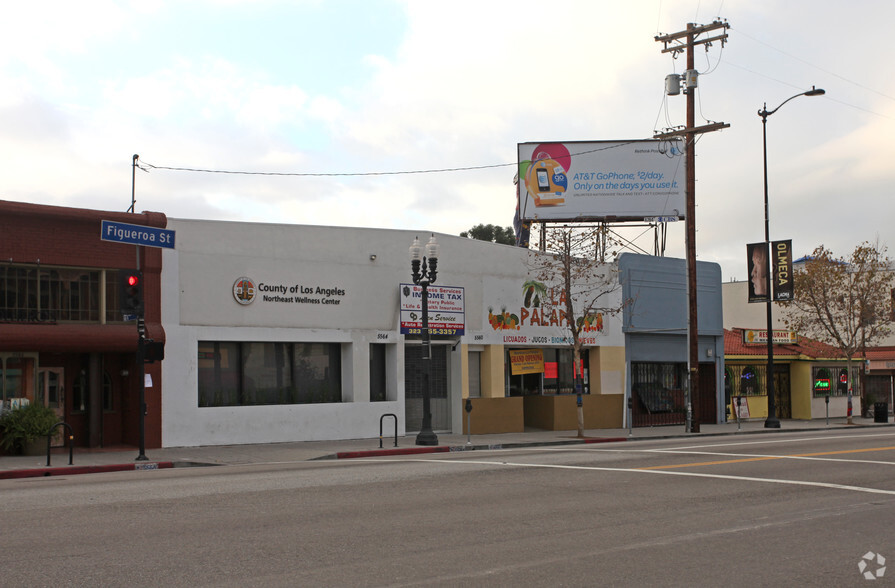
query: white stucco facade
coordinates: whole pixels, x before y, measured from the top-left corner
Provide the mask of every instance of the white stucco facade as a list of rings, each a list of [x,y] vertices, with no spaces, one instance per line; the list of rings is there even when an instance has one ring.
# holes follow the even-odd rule
[[[163,366],[162,445],[169,446],[258,443],[378,437],[381,416],[390,413],[397,416],[398,434],[405,434],[405,337],[399,330],[399,288],[411,282],[408,247],[417,235],[425,243],[429,233],[391,230],[169,219],[168,228],[176,231],[176,248],[163,251],[162,290],[162,320],[167,340]],[[250,406],[200,406],[197,397],[200,367],[199,344],[207,342],[336,343],[341,351],[341,402]],[[432,342],[446,347],[451,431],[462,430],[462,402],[469,376],[465,357],[468,349],[503,348],[503,336],[488,323],[489,305],[520,297],[527,274],[528,250],[438,234],[440,252],[436,285],[463,288],[465,308],[465,334]],[[385,345],[386,401],[370,400],[371,344]],[[609,317],[596,345],[624,346],[619,320]],[[234,285],[243,277],[251,279],[256,291],[251,303],[241,304],[234,294]],[[392,433],[393,423],[387,422],[386,436]]]

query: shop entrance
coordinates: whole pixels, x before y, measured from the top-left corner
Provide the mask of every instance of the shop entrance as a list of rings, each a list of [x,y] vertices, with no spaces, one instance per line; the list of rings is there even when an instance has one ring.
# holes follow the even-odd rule
[[[45,406],[52,408],[56,413],[59,420],[64,420],[64,368],[52,367],[54,368],[41,368],[38,373],[38,386],[37,401]]]
[[[451,432],[451,409],[449,401],[448,358],[449,345],[431,345],[431,374],[429,385],[430,408],[432,417],[432,429],[436,432]],[[422,423],[424,374],[423,345],[410,343],[405,345],[405,431],[410,432],[419,432]]]
[[[792,407],[790,385],[789,364],[774,364],[774,387],[775,405],[778,418],[783,419],[792,419]]]

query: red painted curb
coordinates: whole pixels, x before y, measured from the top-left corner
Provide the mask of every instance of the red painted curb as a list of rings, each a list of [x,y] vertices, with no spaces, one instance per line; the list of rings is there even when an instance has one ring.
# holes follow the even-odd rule
[[[385,449],[362,451],[340,452],[336,454],[336,459],[343,459],[399,455],[449,452],[451,447],[445,446],[436,446],[434,447],[423,447],[401,448]]]
[[[141,462],[130,464],[89,465],[87,466],[63,466],[4,471],[0,470],[0,479],[12,479],[36,477],[45,477],[65,475],[74,475],[109,472],[164,469],[174,467],[172,462]]]
[[[587,444],[594,443],[599,443],[620,442],[624,442],[628,440],[627,438],[623,437],[617,437],[613,438],[588,438],[583,441]]]

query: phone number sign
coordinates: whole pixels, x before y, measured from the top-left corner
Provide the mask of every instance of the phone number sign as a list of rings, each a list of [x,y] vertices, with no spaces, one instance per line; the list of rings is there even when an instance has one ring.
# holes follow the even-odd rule
[[[427,291],[428,326],[430,335],[453,336],[463,335],[465,331],[465,304],[464,289],[460,287],[438,286],[428,286]],[[412,284],[400,284],[400,333],[407,335],[420,335],[422,328],[422,287]]]

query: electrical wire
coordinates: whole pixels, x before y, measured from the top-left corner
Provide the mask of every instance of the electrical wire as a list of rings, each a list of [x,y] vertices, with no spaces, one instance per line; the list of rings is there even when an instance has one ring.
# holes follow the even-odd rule
[[[433,169],[375,172],[344,172],[334,173],[312,172],[259,172],[235,170],[226,170],[168,166],[156,165],[143,161],[141,162],[151,169],[162,170],[203,173],[241,175],[268,176],[311,177],[350,177],[373,176],[403,175],[459,172],[514,166],[518,163],[509,163],[475,166]]]
[[[827,74],[835,77],[855,86],[874,93],[882,97],[895,101],[895,97],[889,95],[849,79],[841,75],[823,68],[796,56],[788,53],[747,34],[740,29],[734,29],[741,35],[751,40],[768,48],[816,69]]]
[[[235,170],[226,170],[186,167],[155,165],[140,159],[140,163],[148,168],[160,170],[201,173],[240,175],[263,176],[308,177],[351,177],[384,176],[463,172],[517,166],[518,162],[474,166],[398,171],[362,172],[344,172],[334,173],[312,172],[258,172]],[[622,147],[638,141],[626,141],[574,153],[570,153],[570,157],[574,157]],[[144,172],[150,170],[140,167]]]

